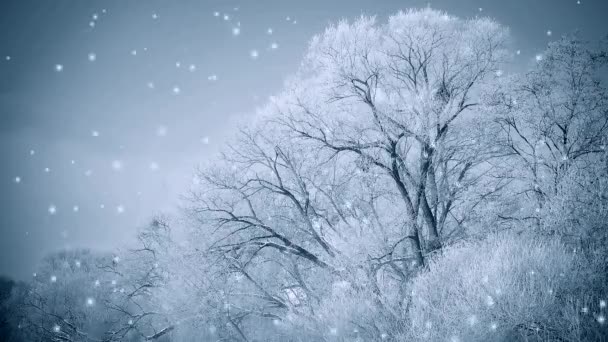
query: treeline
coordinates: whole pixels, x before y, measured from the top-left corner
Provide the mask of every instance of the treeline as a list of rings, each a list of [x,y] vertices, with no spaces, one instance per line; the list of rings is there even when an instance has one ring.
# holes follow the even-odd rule
[[[461,19],[430,9],[399,12],[380,24],[372,16],[337,23],[313,38],[299,70],[225,149],[221,156],[196,172],[197,183],[188,193],[181,216],[157,218],[139,232],[139,243],[106,255],[85,251],[64,251],[45,258],[31,282],[16,286],[3,299],[4,331],[11,331],[14,341],[532,341],[608,341],[605,318],[608,295],[608,97],[603,80],[608,59],[606,41],[587,43],[574,35],[552,42],[523,73],[510,71],[517,56],[509,46],[509,30],[489,18]]]

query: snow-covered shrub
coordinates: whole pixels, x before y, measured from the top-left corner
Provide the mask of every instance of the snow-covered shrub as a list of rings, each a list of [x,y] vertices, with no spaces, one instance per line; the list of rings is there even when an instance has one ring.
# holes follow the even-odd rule
[[[605,302],[601,301],[602,293],[598,293],[598,283],[601,279],[593,263],[555,239],[549,240],[525,234],[503,234],[493,236],[483,241],[458,244],[445,249],[443,253],[430,263],[429,270],[417,277],[412,285],[411,329],[409,333],[412,340],[431,341],[510,341],[597,340],[603,332],[606,337],[605,316]]]

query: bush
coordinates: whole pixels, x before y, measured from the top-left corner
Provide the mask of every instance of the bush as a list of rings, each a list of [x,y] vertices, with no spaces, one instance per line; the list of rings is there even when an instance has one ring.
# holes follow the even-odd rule
[[[409,339],[429,341],[517,341],[573,341],[606,339],[605,314],[605,302],[600,300],[605,293],[597,293],[602,278],[595,272],[596,266],[574,250],[569,250],[562,242],[528,235],[500,234],[478,242],[457,244],[448,248],[429,265],[429,269],[414,280],[412,288],[413,300],[410,314],[411,326]]]

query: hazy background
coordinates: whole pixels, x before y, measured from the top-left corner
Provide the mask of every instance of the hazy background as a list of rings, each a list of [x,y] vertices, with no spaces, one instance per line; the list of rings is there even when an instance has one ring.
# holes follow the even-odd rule
[[[191,181],[195,165],[209,161],[238,125],[272,94],[280,90],[283,80],[297,69],[309,39],[331,22],[364,14],[377,14],[381,21],[399,9],[428,6],[428,1],[402,0],[314,0],[298,1],[276,0],[225,1],[25,0],[3,0],[0,4],[0,142],[2,155],[0,171],[0,273],[23,279],[31,274],[40,258],[52,250],[68,247],[112,248],[133,237],[135,230],[157,212],[174,210]],[[607,33],[608,0],[508,0],[444,0],[430,2],[431,6],[461,17],[490,16],[511,28],[518,67],[527,67],[549,41],[578,29],[584,38],[599,39]],[[257,50],[258,58],[252,58],[251,50]],[[241,34],[233,35],[237,26]]]

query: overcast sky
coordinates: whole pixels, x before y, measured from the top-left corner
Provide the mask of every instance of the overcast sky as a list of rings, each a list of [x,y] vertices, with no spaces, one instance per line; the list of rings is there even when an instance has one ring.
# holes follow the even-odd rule
[[[0,170],[0,273],[23,279],[29,276],[43,255],[59,248],[70,247],[113,248],[133,237],[135,230],[157,212],[173,210],[179,202],[179,195],[187,189],[196,164],[209,162],[234,131],[271,95],[279,91],[284,79],[296,71],[309,39],[330,23],[343,18],[354,18],[362,14],[376,15],[384,22],[388,15],[402,9],[428,6],[428,1],[404,0],[268,0],[230,1],[20,0],[1,0],[0,5],[0,141],[3,162]],[[430,2],[430,6],[461,17],[490,16],[511,28],[514,50],[522,51],[514,63],[522,67],[528,67],[549,41],[578,29],[585,39],[598,39],[607,33],[607,0],[512,0],[444,0]]]

